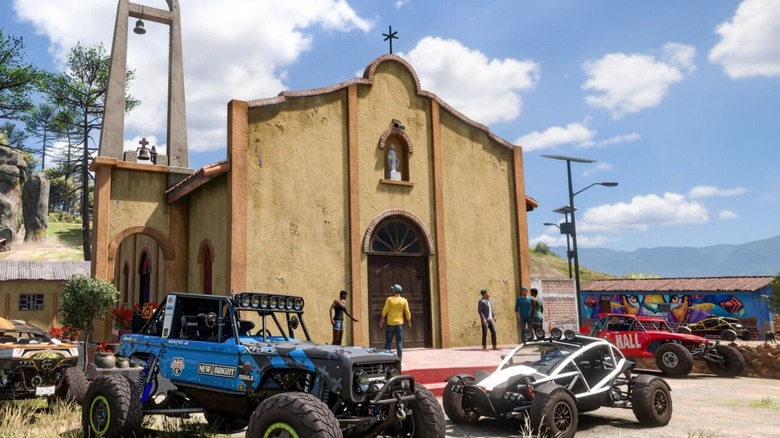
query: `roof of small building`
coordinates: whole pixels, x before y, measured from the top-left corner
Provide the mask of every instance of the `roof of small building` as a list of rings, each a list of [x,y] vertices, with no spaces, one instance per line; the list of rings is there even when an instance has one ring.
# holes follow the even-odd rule
[[[67,280],[72,276],[78,274],[90,275],[90,261],[0,261],[0,281],[17,280]]]
[[[744,276],[740,277],[710,277],[688,278],[665,278],[596,280],[581,286],[581,292],[685,292],[696,291],[719,292],[750,291],[757,291],[768,286],[772,281],[774,277],[762,276]]]

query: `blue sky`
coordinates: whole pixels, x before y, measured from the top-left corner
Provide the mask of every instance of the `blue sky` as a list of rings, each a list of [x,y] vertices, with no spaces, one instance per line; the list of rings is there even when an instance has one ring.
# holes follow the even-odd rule
[[[617,188],[595,186],[575,197],[579,246],[632,250],[643,247],[736,244],[780,235],[780,57],[780,1],[770,0],[665,0],[643,1],[601,0],[473,1],[431,0],[380,1],[376,0],[181,0],[190,164],[196,168],[225,158],[226,103],[231,99],[249,100],[277,95],[280,91],[314,88],[341,82],[362,73],[366,65],[389,50],[382,36],[391,25],[399,37],[392,48],[414,66],[423,86],[509,142],[523,146],[526,190],[541,206],[528,216],[531,243],[566,244],[556,228],[542,225],[563,219],[551,211],[568,203],[565,162],[543,158],[543,153],[597,160],[592,164],[573,163],[574,191],[596,182],[617,181]],[[0,25],[6,34],[25,38],[27,60],[50,71],[60,68],[66,52],[79,41],[88,44],[102,42],[109,51],[117,6],[113,0],[7,0],[0,3]],[[142,136],[164,149],[167,39],[167,28],[147,21],[147,35],[130,37],[128,62],[138,76],[131,92],[144,103],[127,118],[126,149],[134,149]],[[166,9],[164,0],[136,0],[140,4]]]

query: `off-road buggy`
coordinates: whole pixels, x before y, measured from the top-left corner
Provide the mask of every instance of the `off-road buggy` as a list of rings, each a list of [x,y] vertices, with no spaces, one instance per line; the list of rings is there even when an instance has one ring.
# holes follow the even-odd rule
[[[578,335],[569,329],[564,333],[555,327],[548,338],[525,342],[503,357],[495,372],[476,371],[475,375],[460,374],[449,377],[443,393],[443,404],[446,415],[456,424],[474,424],[482,416],[498,418],[511,418],[527,416],[532,428],[539,429],[540,435],[565,438],[574,436],[578,425],[578,413],[592,411],[602,407],[631,408],[639,422],[650,427],[664,426],[670,421],[672,413],[672,400],[669,385],[660,377],[632,374],[633,362],[626,360],[617,348],[605,340]],[[526,340],[532,338],[529,330]]]
[[[35,398],[44,398],[51,401],[69,399],[81,403],[87,388],[87,379],[82,370],[76,366],[79,358],[77,346],[60,341],[39,328],[20,320],[8,320],[0,317],[0,401]]]
[[[392,353],[373,349],[313,344],[303,319],[304,301],[301,297],[273,294],[242,292],[229,297],[175,293],[168,296],[139,333],[122,336],[118,353],[143,366],[139,380],[133,381],[124,376],[101,377],[93,381],[87,392],[82,412],[82,425],[86,436],[127,437],[140,430],[144,415],[182,416],[202,412],[209,423],[221,432],[235,432],[246,428],[246,437],[370,437],[377,436],[431,438],[444,436],[444,415],[434,395],[407,375],[402,375],[400,359]],[[162,391],[161,379],[173,389]]]
[[[590,329],[583,327],[582,331],[589,331],[590,336],[606,339],[616,345],[627,358],[654,358],[657,366],[665,374],[676,377],[688,375],[692,369],[694,360],[703,360],[714,374],[723,377],[736,377],[745,370],[745,360],[739,350],[731,346],[713,343],[702,337],[685,333],[676,333],[663,318],[638,316],[626,314],[603,314],[597,323]]]
[[[704,337],[712,337],[731,342],[737,339],[748,340],[752,338],[751,332],[744,327],[738,318],[717,316],[711,316],[696,322],[678,327],[678,331],[682,333],[688,333]]]

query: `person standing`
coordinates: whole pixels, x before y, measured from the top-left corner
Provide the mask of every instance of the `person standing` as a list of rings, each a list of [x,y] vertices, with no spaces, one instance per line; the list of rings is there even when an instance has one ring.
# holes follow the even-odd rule
[[[391,286],[394,295],[386,299],[379,324],[380,328],[385,328],[385,339],[384,350],[390,350],[392,343],[393,337],[395,337],[398,357],[402,359],[404,331],[404,318],[409,330],[412,328],[411,317],[407,299],[401,297],[402,287],[398,284]]]
[[[489,292],[485,289],[480,290],[481,298],[478,303],[478,314],[479,314],[482,326],[482,341],[483,351],[487,351],[486,339],[487,337],[487,331],[490,330],[493,350],[498,350],[497,346],[496,333],[494,322],[497,319],[492,304],[489,299]]]
[[[529,294],[528,288],[522,287],[520,296],[516,299],[515,308],[516,318],[518,322],[518,330],[520,334],[520,342],[526,342],[525,333],[526,330],[532,330],[532,300]]]
[[[344,331],[344,317],[345,313],[354,322],[359,322],[347,310],[346,302],[347,294],[346,290],[342,290],[339,295],[338,299],[334,300],[329,310],[330,318],[333,329],[333,334],[332,345],[341,345]]]
[[[542,339],[536,333],[537,329],[543,329],[543,303],[541,297],[538,297],[538,290],[535,288],[531,288],[530,292],[532,299],[532,326],[534,335],[538,339]]]

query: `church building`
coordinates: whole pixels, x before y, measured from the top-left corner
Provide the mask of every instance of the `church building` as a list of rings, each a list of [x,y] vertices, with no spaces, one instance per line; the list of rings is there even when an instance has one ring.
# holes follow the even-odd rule
[[[246,101],[233,100],[227,104],[227,159],[194,171],[187,167],[186,137],[180,43],[174,36],[179,10],[159,11],[171,22],[171,61],[168,156],[156,156],[156,164],[143,164],[144,144],[139,154],[122,151],[123,114],[107,105],[100,151],[92,166],[96,178],[92,274],[115,283],[127,305],[157,301],[172,291],[226,295],[242,291],[260,291],[303,296],[307,325],[317,343],[330,340],[329,307],[341,289],[348,291],[348,306],[358,322],[346,321],[345,342],[357,345],[381,347],[384,337],[378,323],[384,302],[394,284],[400,284],[411,307],[413,328],[405,334],[405,347],[443,348],[479,344],[481,332],[477,309],[481,289],[488,289],[495,309],[500,342],[513,342],[517,337],[513,303],[521,287],[530,285],[527,213],[537,205],[525,192],[522,148],[500,138],[421,87],[413,66],[397,55],[382,55],[368,65],[362,77],[312,90],[284,91],[275,97]],[[112,72],[108,100],[124,91],[123,58],[116,53],[126,46],[127,16],[134,17],[135,5],[121,0],[114,40]]]

